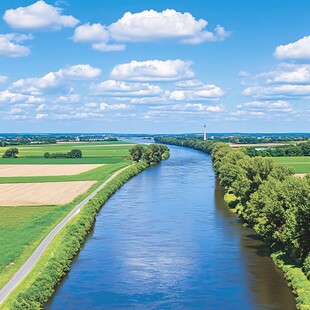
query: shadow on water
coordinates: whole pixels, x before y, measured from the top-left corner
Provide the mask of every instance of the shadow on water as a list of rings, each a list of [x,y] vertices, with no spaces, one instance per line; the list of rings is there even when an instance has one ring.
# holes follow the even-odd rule
[[[277,268],[270,257],[271,252],[268,246],[263,242],[262,238],[251,229],[243,226],[241,221],[236,218],[236,214],[234,214],[229,209],[224,200],[223,196],[224,192],[218,181],[216,181],[215,190],[215,200],[217,209],[222,215],[224,219],[229,221],[233,218],[236,222],[235,229],[239,232],[240,238],[240,249],[244,259],[243,260],[246,266],[249,275],[248,280],[250,287],[258,309],[279,309],[287,310],[296,309],[294,298],[294,296],[288,286],[287,282],[284,277],[282,270]]]
[[[157,166],[148,169],[128,182],[110,198],[98,215],[94,228],[84,245],[79,255],[73,262],[71,271],[57,289],[46,309],[213,309],[218,310],[268,309],[295,310],[294,298],[288,287],[281,271],[277,269],[268,255],[268,249],[253,230],[242,226],[238,217],[229,210],[224,201],[222,187],[216,182],[210,157],[197,151],[172,146],[170,159]]]

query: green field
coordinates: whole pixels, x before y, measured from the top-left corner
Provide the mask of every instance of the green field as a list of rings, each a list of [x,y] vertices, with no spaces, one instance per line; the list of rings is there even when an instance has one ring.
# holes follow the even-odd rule
[[[0,223],[0,243],[1,247],[0,256],[0,287],[2,287],[26,260],[47,234],[77,203],[81,201],[91,192],[116,171],[126,166],[131,163],[128,150],[132,145],[116,145],[104,143],[76,143],[72,144],[44,145],[34,145],[18,147],[20,153],[18,154],[19,158],[13,159],[6,159],[0,158],[0,164],[85,164],[89,163],[106,164],[102,166],[77,175],[67,176],[22,177],[0,177],[0,183],[46,182],[69,181],[82,181],[93,180],[98,181],[92,188],[69,204],[62,206],[36,206],[0,207],[1,220]],[[82,150],[83,154],[83,158],[79,159],[47,159],[43,158],[44,152],[68,152],[73,148],[77,148]],[[0,148],[0,156],[1,156],[7,148]]]
[[[291,167],[294,169],[295,173],[310,173],[310,157],[302,156],[300,157],[274,157],[275,162],[282,165]]]

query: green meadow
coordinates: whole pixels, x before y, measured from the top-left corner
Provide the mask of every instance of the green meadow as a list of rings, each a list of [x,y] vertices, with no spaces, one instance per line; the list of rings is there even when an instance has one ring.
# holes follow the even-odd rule
[[[294,169],[295,173],[310,173],[310,157],[305,156],[302,156],[298,157],[274,157],[275,162],[282,165],[291,167]]]
[[[87,143],[80,143],[68,144],[16,146],[19,150],[18,158],[14,159],[8,159],[0,158],[0,164],[96,164],[105,164],[102,166],[76,175],[62,176],[24,177],[0,177],[0,183],[56,182],[61,181],[83,181],[94,180],[98,182],[85,193],[81,195],[69,204],[60,206],[30,206],[0,207],[1,220],[0,223],[0,243],[1,247],[0,256],[0,287],[2,287],[27,259],[43,239],[74,206],[81,201],[97,187],[116,171],[130,164],[129,153],[130,144],[121,145],[117,143]],[[82,149],[83,154],[83,158],[79,159],[47,159],[42,156],[46,152],[67,152],[74,148]],[[4,153],[7,148],[0,148],[0,157]]]

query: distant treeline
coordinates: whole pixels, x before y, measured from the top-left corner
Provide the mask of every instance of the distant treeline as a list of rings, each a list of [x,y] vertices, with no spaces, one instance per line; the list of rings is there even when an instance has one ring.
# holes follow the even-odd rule
[[[50,153],[48,152],[44,153],[44,158],[82,158],[82,151],[78,149],[73,149],[69,152],[65,153],[56,152],[58,153]]]
[[[276,146],[271,148],[261,149],[255,149],[255,147],[251,147],[246,149],[246,151],[247,155],[252,156],[274,157],[293,156],[310,156],[310,141],[302,143],[300,143],[294,145]]]
[[[241,136],[228,136],[216,137],[217,140],[222,142],[226,142],[238,144],[251,144],[270,143],[274,143],[293,142],[305,141],[309,140],[309,136],[270,136],[266,137],[264,136],[260,137],[244,136],[239,135]]]
[[[215,141],[211,140],[205,140],[207,141],[199,140],[194,138],[176,137],[165,137],[161,136],[159,137],[154,137],[155,142],[160,143],[168,144],[186,147],[193,148],[208,154],[211,154],[212,148],[215,143]]]

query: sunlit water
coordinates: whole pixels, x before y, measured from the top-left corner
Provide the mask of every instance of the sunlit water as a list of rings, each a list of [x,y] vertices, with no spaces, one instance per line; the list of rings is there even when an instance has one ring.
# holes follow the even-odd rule
[[[265,247],[252,230],[243,227],[236,216],[229,211],[223,201],[223,193],[216,181],[210,156],[194,150],[171,146],[171,159],[148,169],[125,184],[106,204],[99,214],[93,230],[78,257],[73,263],[72,269],[59,287],[46,309],[218,309],[295,309],[294,299],[280,270],[275,267],[268,255]]]

